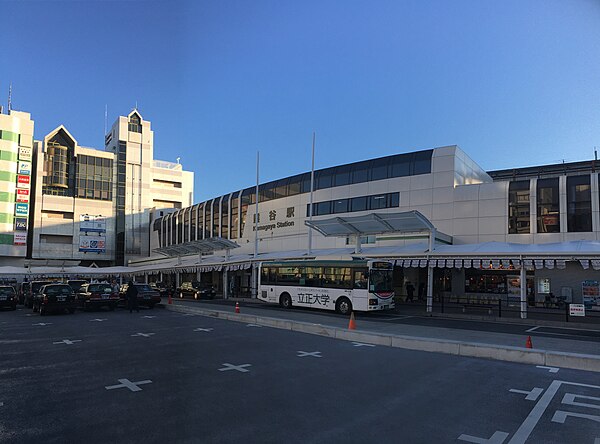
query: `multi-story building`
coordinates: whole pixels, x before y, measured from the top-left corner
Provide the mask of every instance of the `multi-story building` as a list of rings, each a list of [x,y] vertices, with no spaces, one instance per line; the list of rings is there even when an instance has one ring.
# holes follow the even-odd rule
[[[21,263],[41,262],[64,265],[89,265],[93,263],[99,266],[125,265],[130,259],[150,256],[149,225],[152,216],[193,204],[193,173],[184,171],[181,164],[154,160],[153,135],[150,122],[143,119],[138,111],[134,110],[126,117],[119,117],[105,138],[105,149],[101,150],[80,146],[74,136],[62,124],[39,141],[33,141],[33,123],[28,114],[11,111],[10,115],[0,114],[1,136],[0,157],[7,181],[0,191],[5,191],[8,202],[1,209],[6,211],[3,242],[0,246],[0,257],[16,256],[21,258]]]
[[[34,123],[29,113],[10,110],[8,114],[0,113],[0,265],[11,265],[15,263],[15,258],[25,258],[27,250],[27,235],[30,228],[29,212],[31,179],[31,166],[33,146]]]

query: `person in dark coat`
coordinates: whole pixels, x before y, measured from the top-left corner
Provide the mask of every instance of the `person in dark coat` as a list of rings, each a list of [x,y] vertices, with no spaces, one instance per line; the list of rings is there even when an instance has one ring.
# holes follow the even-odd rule
[[[409,280],[406,285],[407,296],[406,301],[407,302],[413,302],[414,298],[414,292],[415,288]]]
[[[139,312],[139,310],[137,298],[138,293],[137,289],[131,280],[128,283],[127,291],[126,292],[126,296],[130,313],[132,313],[134,309],[138,312]]]

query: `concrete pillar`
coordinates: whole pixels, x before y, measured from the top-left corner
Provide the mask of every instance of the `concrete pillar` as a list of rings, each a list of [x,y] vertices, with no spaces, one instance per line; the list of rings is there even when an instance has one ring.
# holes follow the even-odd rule
[[[148,284],[148,282],[149,278],[148,273],[144,273],[144,283]]]
[[[223,297],[224,299],[228,299],[229,297],[229,292],[228,277],[228,273],[227,269],[224,269],[223,272]]]
[[[255,299],[257,298],[257,294],[258,288],[257,290],[258,281],[257,276],[258,278],[258,269],[256,265],[258,265],[253,263],[252,265],[251,286],[251,298]]]
[[[179,272],[176,272],[175,275],[175,287],[178,288],[180,287],[180,277]]]

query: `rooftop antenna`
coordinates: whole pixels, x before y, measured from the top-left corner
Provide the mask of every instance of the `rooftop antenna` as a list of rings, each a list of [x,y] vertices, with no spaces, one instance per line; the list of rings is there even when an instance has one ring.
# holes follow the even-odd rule
[[[594,158],[596,162],[598,159],[597,147],[595,145],[594,150]]]
[[[12,107],[11,109],[12,103],[12,83],[10,83],[9,88],[8,96],[7,113],[10,114]]]
[[[105,104],[104,122],[104,134],[106,137],[107,131],[107,104]]]
[[[138,108],[138,103],[136,99],[135,104],[135,110],[139,109]]]
[[[176,158],[177,164],[180,164],[180,157],[178,157]]]

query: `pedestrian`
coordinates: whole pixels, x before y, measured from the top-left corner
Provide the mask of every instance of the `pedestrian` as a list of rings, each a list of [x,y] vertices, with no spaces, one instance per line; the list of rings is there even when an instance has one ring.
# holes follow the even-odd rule
[[[111,290],[114,295],[118,296],[120,292],[120,287],[115,278],[112,281]]]
[[[131,279],[128,283],[127,291],[126,292],[126,296],[130,313],[132,313],[134,309],[139,313],[139,310],[137,298],[138,293],[137,289]]]
[[[406,300],[408,302],[413,302],[414,296],[414,292],[415,288],[409,280],[406,284],[407,297]]]

